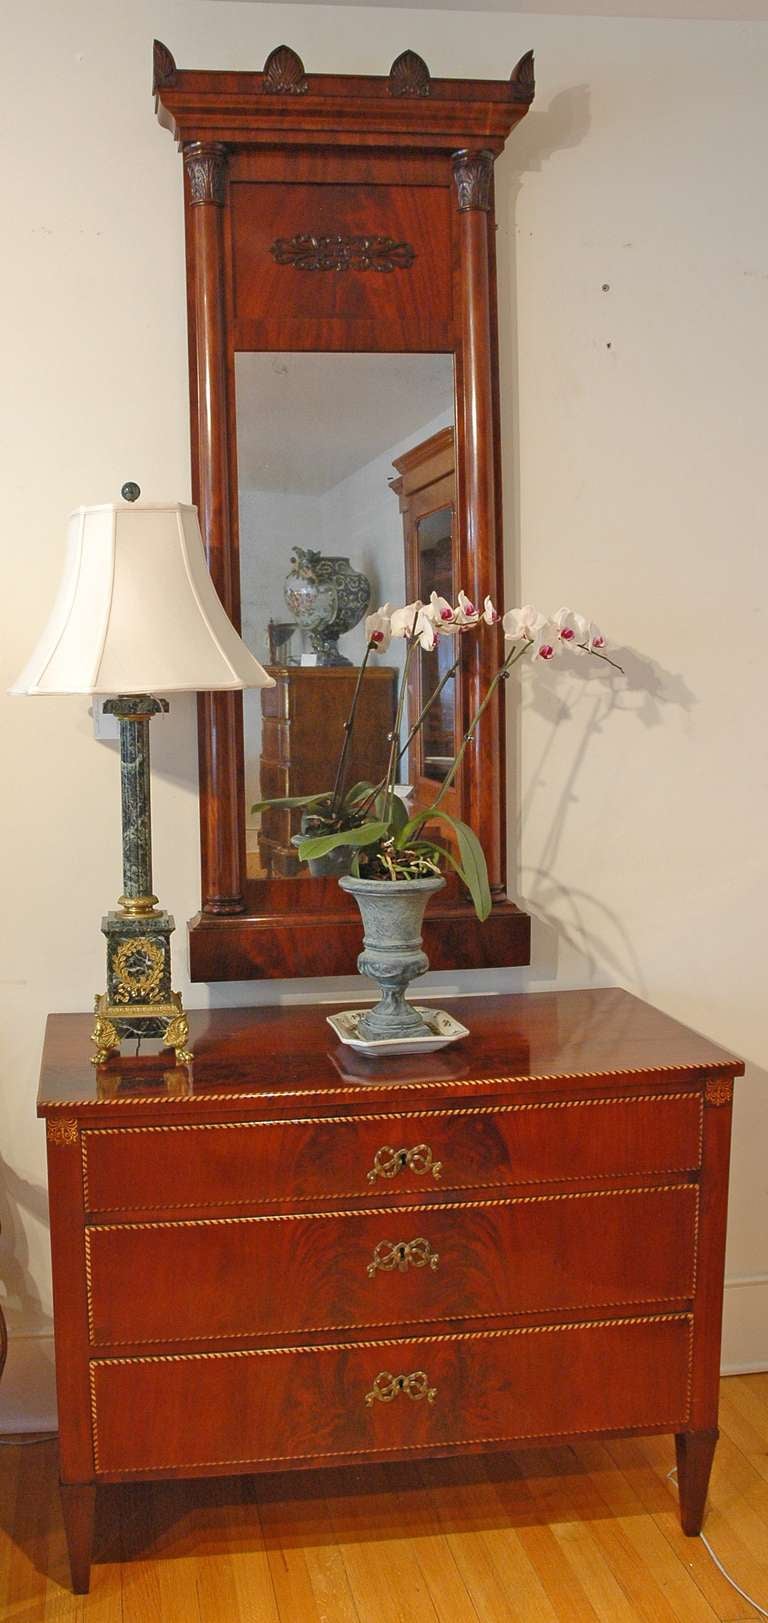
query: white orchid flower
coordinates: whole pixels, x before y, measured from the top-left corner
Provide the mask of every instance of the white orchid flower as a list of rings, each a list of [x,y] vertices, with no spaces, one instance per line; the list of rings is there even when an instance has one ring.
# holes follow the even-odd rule
[[[499,613],[496,609],[490,597],[486,596],[484,600],[483,614],[482,616],[486,624],[493,625],[499,623],[501,617]]]
[[[533,660],[537,663],[549,663],[559,655],[565,645],[559,637],[557,629],[552,621],[546,621],[537,631],[531,643],[530,653]]]
[[[391,636],[396,637],[410,637],[418,615],[424,606],[419,599],[393,611],[390,618],[391,628]]]
[[[590,621],[587,632],[587,639],[589,648],[598,652],[604,650],[606,646],[606,639],[604,635],[594,623]]]
[[[391,632],[392,637],[415,638],[425,650],[429,651],[434,648],[436,640],[436,632],[429,608],[425,607],[419,599],[393,611],[390,618]]]
[[[433,591],[431,595],[430,602],[425,611],[434,625],[437,631],[443,634],[452,634],[458,629],[457,612],[446,599]]]
[[[589,628],[589,623],[583,615],[563,605],[555,614],[552,619],[552,623],[561,642],[577,653],[586,653]]]
[[[367,617],[365,623],[365,636],[368,643],[374,642],[376,653],[384,653],[389,646],[392,634],[391,621],[391,605],[386,603]]]
[[[467,629],[479,623],[480,613],[465,593],[461,589],[458,594],[458,603],[456,611],[456,622],[460,629]]]
[[[437,639],[437,631],[428,608],[421,608],[418,613],[414,635],[424,650],[431,651],[435,646]]]
[[[524,640],[531,642],[535,639],[539,631],[547,624],[546,617],[532,605],[527,605],[522,608],[509,610],[504,615],[502,620],[505,641],[514,642]]]

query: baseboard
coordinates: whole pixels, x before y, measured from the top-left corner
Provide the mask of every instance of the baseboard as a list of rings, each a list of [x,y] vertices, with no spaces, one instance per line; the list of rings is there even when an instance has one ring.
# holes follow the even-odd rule
[[[749,1275],[734,1275],[726,1278],[725,1287],[723,1341],[721,1371],[724,1376],[768,1371],[768,1273],[756,1273]]]
[[[0,1388],[0,1434],[55,1431],[58,1425],[55,1386],[54,1346],[52,1332],[20,1332],[9,1335],[8,1357]]]

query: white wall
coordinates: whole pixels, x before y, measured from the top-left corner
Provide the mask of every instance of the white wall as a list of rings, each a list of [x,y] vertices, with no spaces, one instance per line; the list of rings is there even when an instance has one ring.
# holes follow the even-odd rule
[[[509,596],[583,605],[622,647],[629,680],[619,696],[577,674],[524,693],[515,733],[512,807],[523,810],[522,860],[512,880],[536,917],[532,971],[463,977],[478,987],[619,981],[749,1058],[737,1103],[729,1275],[757,1282],[728,1290],[726,1363],[768,1365],[766,1214],[765,830],[768,805],[764,712],[766,557],[763,511],[768,235],[762,203],[768,119],[768,27],[401,11],[109,0],[31,1],[6,20],[3,101],[7,243],[0,263],[4,313],[0,437],[4,466],[2,688],[12,679],[47,615],[60,573],[66,512],[80,501],[112,500],[127,477],[137,478],[148,499],[189,496],[181,165],[170,137],[154,121],[149,93],[151,37],[164,38],[182,66],[257,67],[283,37],[318,71],[382,72],[406,44],[424,53],[436,74],[496,76],[533,44],[538,54],[538,102],[497,167]],[[0,1394],[5,1425],[42,1423],[50,1412],[50,1309],[42,1131],[33,1113],[45,1011],[86,1008],[104,978],[100,914],[120,890],[118,787],[114,749],[94,743],[83,701],[2,701],[3,960],[0,969],[0,1041],[3,1247],[8,1316],[18,1338]],[[162,898],[178,918],[176,983],[192,1004],[209,994],[186,983],[183,922],[198,904],[195,726],[192,700],[154,724],[155,869]],[[214,1001],[325,995],[327,982],[213,989]]]

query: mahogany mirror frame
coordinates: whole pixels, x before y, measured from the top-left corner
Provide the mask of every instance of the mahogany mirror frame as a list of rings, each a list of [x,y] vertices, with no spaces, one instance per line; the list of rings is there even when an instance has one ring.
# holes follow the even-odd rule
[[[526,54],[506,81],[435,80],[415,52],[402,52],[386,77],[315,75],[284,45],[271,53],[262,72],[180,71],[166,47],[155,41],[153,90],[157,115],[182,148],[184,164],[193,491],[214,583],[236,627],[241,625],[234,359],[239,350],[451,352],[454,357],[459,581],[471,598],[503,603],[500,450],[493,163],[534,97],[533,54]],[[191,976],[206,981],[354,973],[361,942],[358,909],[331,878],[248,879],[246,867],[243,710],[241,694],[202,694],[198,708],[202,902],[189,927]],[[371,319],[328,318],[329,273],[312,279],[327,314],[291,320],[298,270],[277,265],[266,239],[254,274],[253,203],[269,198],[285,183],[315,187],[312,197],[352,199],[371,210],[371,241],[381,241],[381,210],[418,240],[410,272],[370,276],[371,265],[353,265],[335,285],[359,288],[358,304],[371,305]],[[504,699],[500,693],[468,747],[457,782],[462,815],[476,830],[487,856],[493,901],[491,917],[479,924],[467,893],[455,878],[434,901],[425,919],[424,945],[434,970],[529,963],[530,921],[506,896]],[[462,644],[462,727],[466,727],[496,666],[490,637],[464,637]],[[273,296],[256,317],[252,305],[268,281]],[[267,231],[280,236],[276,216]]]

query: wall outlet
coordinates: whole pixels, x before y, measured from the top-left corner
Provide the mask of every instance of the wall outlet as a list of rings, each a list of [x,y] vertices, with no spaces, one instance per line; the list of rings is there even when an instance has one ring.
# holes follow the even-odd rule
[[[119,742],[119,721],[114,715],[105,713],[103,707],[105,697],[94,695],[92,701],[89,712],[92,717],[94,736],[97,741],[113,743]]]

